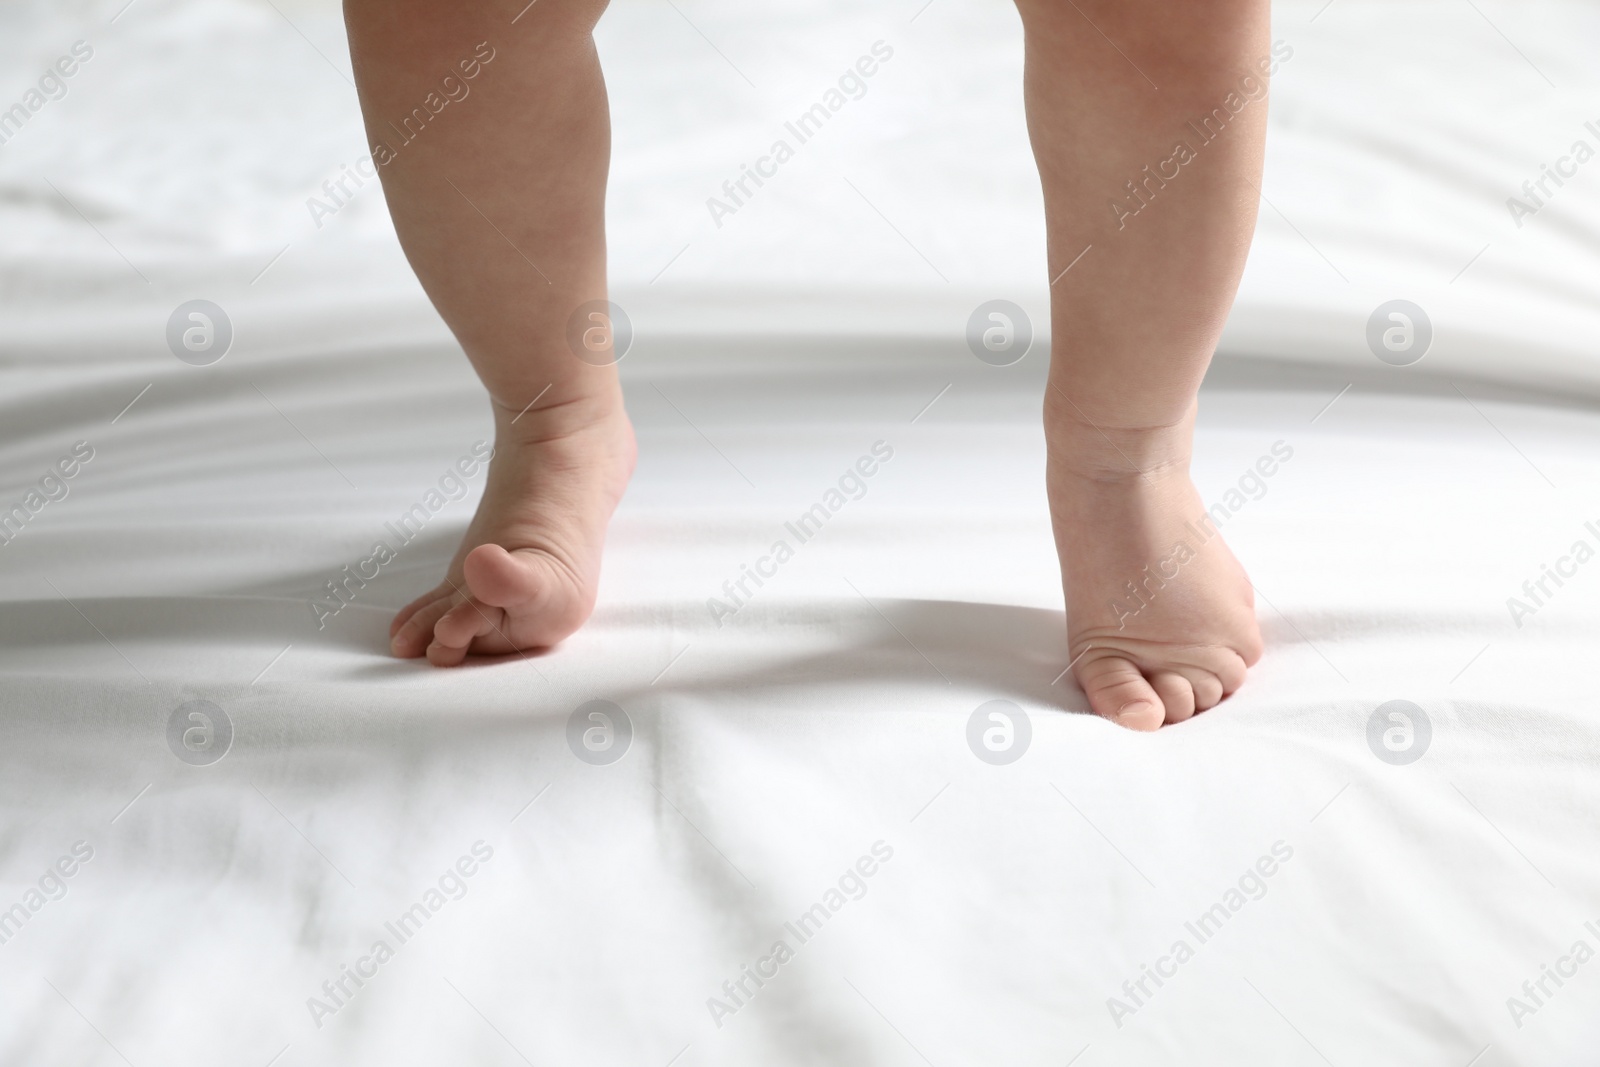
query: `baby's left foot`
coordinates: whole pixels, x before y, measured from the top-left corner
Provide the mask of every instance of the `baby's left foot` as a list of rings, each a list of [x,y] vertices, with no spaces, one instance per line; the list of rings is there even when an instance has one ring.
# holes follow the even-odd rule
[[[1188,473],[1192,422],[1153,430],[1100,430],[1061,413],[1059,401],[1046,406],[1049,496],[1067,603],[1069,653],[1075,675],[1097,714],[1134,729],[1153,730],[1210,708],[1242,684],[1247,668],[1259,659],[1262,649],[1250,582],[1207,515]]]
[[[434,666],[460,665],[469,654],[492,655],[550,647],[573,632],[587,619],[595,603],[606,526],[625,489],[635,461],[634,436],[614,380],[587,397],[518,416],[496,407],[496,441],[483,498],[442,584],[403,608],[391,625],[391,650],[403,659],[425,655]]]

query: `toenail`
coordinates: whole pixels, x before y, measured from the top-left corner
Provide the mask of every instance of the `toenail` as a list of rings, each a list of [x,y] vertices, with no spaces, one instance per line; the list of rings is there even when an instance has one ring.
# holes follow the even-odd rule
[[[1154,709],[1155,705],[1149,701],[1143,700],[1135,700],[1124,704],[1119,710],[1115,716],[1119,720],[1135,713],[1140,712],[1146,709]]]

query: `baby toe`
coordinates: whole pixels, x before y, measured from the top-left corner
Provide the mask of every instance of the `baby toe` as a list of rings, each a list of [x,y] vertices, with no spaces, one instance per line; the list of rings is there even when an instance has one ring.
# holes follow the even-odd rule
[[[422,655],[432,639],[435,623],[451,609],[455,599],[454,594],[447,594],[425,603],[408,607],[409,615],[391,627],[391,652],[399,658],[415,658]]]
[[[456,666],[464,660],[475,640],[495,633],[501,613],[499,609],[484,606],[469,598],[457,603],[436,622],[433,631],[433,640],[427,651],[429,661],[437,666]]]
[[[1195,694],[1190,682],[1185,676],[1174,671],[1158,671],[1151,674],[1150,684],[1161,700],[1165,710],[1164,722],[1173,723],[1185,721],[1193,715],[1196,709]]]
[[[1246,678],[1249,666],[1254,664],[1260,658],[1259,650],[1252,657],[1246,649],[1245,653],[1234,651],[1228,652],[1217,665],[1214,673],[1220,683],[1223,697],[1230,695],[1242,685]]]
[[[1220,679],[1209,671],[1197,670],[1189,670],[1184,672],[1193,692],[1195,711],[1199,712],[1207,710],[1217,705],[1224,697],[1224,686]]]
[[[448,599],[452,592],[448,586],[441,585],[414,599],[399,610],[391,620],[390,635],[393,639],[405,624],[421,610],[441,599]]]
[[[1161,700],[1134,663],[1120,656],[1106,655],[1091,659],[1085,658],[1076,669],[1075,675],[1086,694],[1094,711],[1107,719],[1134,730],[1153,731],[1162,725],[1164,714]]]

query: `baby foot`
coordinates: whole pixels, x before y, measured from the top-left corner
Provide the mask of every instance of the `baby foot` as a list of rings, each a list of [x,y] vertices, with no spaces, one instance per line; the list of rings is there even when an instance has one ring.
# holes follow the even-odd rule
[[[1136,730],[1153,730],[1211,708],[1237,688],[1263,652],[1250,581],[1211,521],[1188,474],[1192,416],[1177,426],[1146,430],[1095,429],[1065,402],[1053,398],[1046,406],[1048,493],[1067,603],[1068,643],[1074,674],[1097,714]]]
[[[636,456],[634,437],[619,394],[605,398],[556,404],[516,416],[496,406],[496,441],[483,498],[442,584],[400,610],[391,626],[391,651],[402,659],[425,655],[434,666],[458,666],[468,654],[493,655],[551,646],[576,630],[589,617],[595,602],[605,530],[632,473]]]

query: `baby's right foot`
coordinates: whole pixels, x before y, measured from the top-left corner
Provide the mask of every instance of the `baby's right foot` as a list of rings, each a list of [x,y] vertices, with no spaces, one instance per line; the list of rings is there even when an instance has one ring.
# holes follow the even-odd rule
[[[1046,404],[1049,498],[1066,592],[1069,650],[1075,675],[1097,714],[1136,730],[1153,730],[1212,707],[1237,688],[1263,651],[1248,578],[1212,523],[1188,474],[1191,423],[1149,430],[1097,430],[1053,397]]]
[[[606,527],[635,466],[635,440],[615,382],[602,395],[553,404],[520,414],[495,407],[496,441],[483,498],[442,584],[399,611],[391,626],[391,649],[396,656],[411,659],[425,654],[434,666],[458,666],[469,654],[494,655],[552,646],[579,628],[594,608]]]

